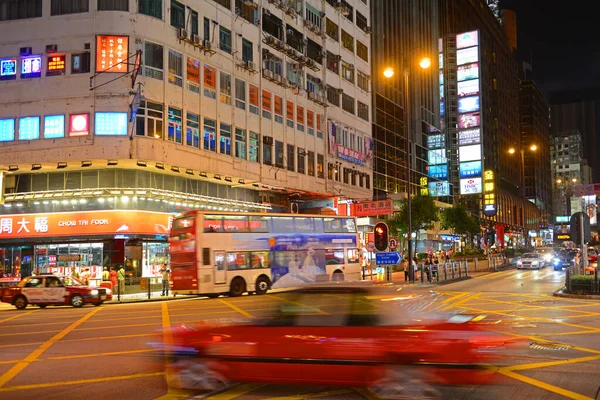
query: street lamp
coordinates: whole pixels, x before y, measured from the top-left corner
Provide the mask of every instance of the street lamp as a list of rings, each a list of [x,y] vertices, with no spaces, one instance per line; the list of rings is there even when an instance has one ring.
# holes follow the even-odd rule
[[[407,155],[406,171],[407,171],[407,224],[408,254],[409,279],[411,283],[415,282],[414,268],[412,266],[412,221],[411,198],[411,179],[412,157],[412,138],[410,125],[411,117],[410,112],[409,79],[411,62],[406,69],[405,67],[403,72],[404,84],[404,125],[406,142],[406,146],[405,150]],[[419,61],[419,65],[421,69],[428,69],[431,65],[431,60],[427,57],[422,57]],[[388,65],[383,72],[383,76],[387,79],[391,79],[395,74],[394,68]]]
[[[524,197],[526,196],[525,187],[525,148],[522,147],[520,150],[521,160],[521,172],[522,196]],[[532,152],[536,152],[538,148],[536,144],[532,144],[527,148]],[[508,149],[508,153],[512,155],[516,152],[516,148],[512,147]]]

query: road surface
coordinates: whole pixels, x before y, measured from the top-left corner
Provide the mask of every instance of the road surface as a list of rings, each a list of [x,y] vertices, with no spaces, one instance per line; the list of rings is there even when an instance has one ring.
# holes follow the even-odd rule
[[[168,400],[194,397],[215,400],[246,399],[375,399],[374,395],[364,391],[310,387],[295,387],[276,385],[242,385],[216,395],[172,390],[167,387],[162,364],[151,356],[147,343],[162,339],[162,327],[200,320],[250,318],[265,315],[278,296],[274,294],[263,296],[245,296],[238,298],[200,299],[114,305],[77,309],[62,307],[49,307],[43,310],[33,307],[20,312],[7,305],[0,305],[0,399],[32,399],[63,400],[93,398],[98,399],[155,399]],[[481,314],[503,319],[511,328],[511,334],[530,339],[532,346],[517,354],[510,354],[497,371],[504,376],[504,383],[496,387],[464,388],[442,388],[444,397],[450,399],[591,399],[600,383],[600,302],[552,297],[551,292],[564,284],[563,273],[546,269],[539,271],[523,271],[511,270],[485,275],[466,281],[436,287],[441,293],[441,304],[446,310]]]

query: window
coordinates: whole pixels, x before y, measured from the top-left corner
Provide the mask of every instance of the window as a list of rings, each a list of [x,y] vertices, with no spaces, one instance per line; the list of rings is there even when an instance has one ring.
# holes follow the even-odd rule
[[[258,133],[250,132],[249,134],[248,161],[255,162],[259,162],[259,152],[260,136]]]
[[[244,110],[246,109],[246,82],[242,80],[236,78],[235,89],[235,96],[236,100],[235,104],[237,108]]]
[[[323,179],[324,177],[324,156],[321,154],[317,154],[317,177]]]
[[[242,159],[246,159],[246,130],[241,129],[236,127],[235,132],[236,133],[235,140],[235,157]]]
[[[82,53],[72,54],[71,59],[71,74],[87,73],[91,72],[90,71],[90,62],[91,58],[89,52]]]
[[[268,165],[272,165],[273,163],[273,146],[272,137],[265,136],[263,139],[263,164]]]
[[[279,141],[275,141],[275,165],[280,168],[283,168],[284,164],[284,156],[283,143]]]
[[[309,38],[307,43],[306,50],[306,56],[313,60],[318,64],[322,64],[323,58],[323,54],[322,46],[310,39]]]
[[[163,80],[163,63],[164,65],[163,56],[163,46],[155,43],[149,42],[145,42],[144,61],[144,76],[149,77],[160,80]]]
[[[317,93],[318,95],[321,90],[321,79],[315,77],[309,74],[306,74],[306,88],[307,92]]]
[[[302,132],[304,132],[304,109],[302,106],[298,105],[297,106],[296,114],[297,122],[297,129]]]
[[[339,41],[339,29],[338,25],[333,22],[328,18],[327,17],[326,24],[326,34],[331,38],[336,41]]]
[[[185,6],[177,1],[171,0],[170,15],[170,20],[171,26],[178,28],[185,28]]]
[[[197,11],[191,11],[192,29],[192,35],[198,35],[199,31],[199,16]]]
[[[336,88],[329,86],[328,85],[327,92],[327,98],[328,102],[338,107],[340,106],[340,90]]]
[[[220,123],[219,138],[219,142],[220,144],[219,149],[219,153],[231,156],[231,125],[229,125],[224,123]]]
[[[231,105],[232,101],[231,102],[232,79],[231,75],[228,74],[221,71],[220,74],[220,101],[227,104]]]
[[[323,139],[323,135],[324,119],[324,115],[318,114],[316,119],[317,121],[316,126],[317,124],[317,138]]]
[[[298,163],[297,169],[299,174],[300,173],[305,174],[305,157],[306,153],[304,149],[300,148],[299,147],[297,152],[298,156]]]
[[[253,61],[253,46],[252,42],[244,38],[242,40],[242,60],[245,61]]]
[[[270,119],[271,119],[272,115],[272,96],[271,92],[268,91],[263,89],[262,92],[262,114],[263,118]]]
[[[310,4],[306,3],[306,8],[305,19],[311,23],[313,25],[320,30],[322,29],[322,25],[323,25],[320,11],[310,5]]]
[[[362,30],[366,32],[367,31],[368,23],[367,17],[361,14],[360,12],[356,11],[356,25]]]
[[[352,52],[354,52],[354,39],[350,34],[343,30],[342,31],[342,36],[341,34],[342,39],[342,43],[343,47]]]
[[[183,80],[182,76],[183,76],[182,70],[183,68],[183,59],[182,54],[175,51],[169,48],[168,59],[168,79],[169,83],[177,86],[182,87]]]
[[[201,147],[200,146],[199,127],[200,121],[198,115],[188,112],[187,111],[186,128],[186,145],[197,148]]]
[[[354,65],[348,63],[344,61],[342,61],[342,77],[346,80],[350,82],[354,83]]]
[[[258,87],[250,84],[249,87],[249,104],[250,102],[249,108],[250,112],[254,114],[259,115],[259,96]]]
[[[359,88],[367,92],[369,92],[369,79],[368,75],[365,74],[358,70],[357,75],[357,81]]]
[[[369,106],[359,101],[357,103],[357,116],[366,121],[369,121]]]
[[[274,100],[275,110],[274,108],[275,114],[275,122],[282,124],[283,122],[283,111],[282,109],[283,101],[282,97],[274,95]]]
[[[232,50],[232,49],[231,31],[230,30],[220,25],[219,30],[219,48],[227,53],[231,54]]]
[[[216,3],[220,5],[229,10],[231,10],[231,0],[215,0]]]
[[[367,62],[369,61],[368,50],[367,46],[357,40],[356,42],[357,52],[356,52],[358,56],[362,59]]]
[[[262,27],[263,31],[279,40],[283,40],[284,37],[283,32],[284,30],[283,25],[283,21],[272,13],[266,8],[263,7],[262,18]]]
[[[235,0],[235,9],[236,15],[240,16],[247,21],[257,26],[259,22],[258,19],[258,7],[255,7],[256,1],[253,6],[253,4],[248,4],[243,0]]]
[[[183,143],[182,132],[182,111],[176,108],[168,107],[168,135],[167,140],[172,141],[178,143]]]
[[[37,18],[42,17],[42,0],[22,0],[20,1],[4,1],[0,2],[0,21],[18,20],[20,19]]]
[[[302,70],[300,65],[299,64],[287,62],[286,71],[286,76],[290,84],[295,86],[302,87]]]
[[[326,62],[327,64],[327,68],[331,71],[337,74],[339,74],[339,65],[341,58],[339,55],[336,55],[328,51],[327,54]]]
[[[163,5],[161,0],[138,0],[138,12],[141,14],[148,15],[162,20]]]
[[[210,19],[206,17],[204,17],[203,22],[204,20],[203,27],[203,39],[206,40],[210,41],[210,30],[211,24]]]
[[[350,96],[344,93],[342,93],[342,109],[352,114],[356,113],[355,112],[355,99]]]
[[[307,162],[308,162],[307,173],[310,176],[315,176],[315,153],[311,151],[308,151]]]
[[[314,136],[314,112],[311,110],[307,110],[306,114],[307,124],[308,130],[307,128],[307,133],[310,135]]]
[[[288,127],[293,128],[294,128],[294,106],[293,102],[288,100],[287,102],[286,109],[286,114],[287,119],[286,123]]]
[[[51,16],[79,13],[88,12],[89,10],[89,0],[51,0]]]
[[[216,121],[204,117],[204,150],[216,152]]]
[[[139,108],[136,114],[136,136],[147,136],[159,139],[163,138],[164,108],[163,104],[142,100]]]
[[[354,10],[352,6],[347,2],[345,0],[341,0],[340,2],[343,6],[343,8],[342,15],[347,19],[352,22],[353,22],[354,16]]]
[[[187,60],[187,69],[186,73],[187,77],[187,89],[195,93],[200,93],[200,63],[198,60],[188,57]]]
[[[295,161],[294,163],[295,157],[295,146],[292,144],[287,144],[287,169],[292,172],[295,171]]]

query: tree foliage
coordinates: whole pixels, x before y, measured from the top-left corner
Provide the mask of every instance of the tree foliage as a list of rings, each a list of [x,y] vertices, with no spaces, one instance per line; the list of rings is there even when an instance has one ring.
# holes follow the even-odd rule
[[[461,204],[460,206],[444,209],[441,213],[442,229],[452,229],[457,235],[464,235],[471,237],[481,232],[480,224],[478,218],[472,216]]]
[[[411,199],[411,228],[412,232],[417,232],[422,229],[430,229],[435,222],[439,221],[438,207],[435,205],[433,197],[426,195],[417,195]],[[398,232],[402,235],[407,233],[408,221],[408,212],[407,201],[405,198],[401,203],[401,212],[395,213],[393,217],[386,221],[390,229],[390,232]]]

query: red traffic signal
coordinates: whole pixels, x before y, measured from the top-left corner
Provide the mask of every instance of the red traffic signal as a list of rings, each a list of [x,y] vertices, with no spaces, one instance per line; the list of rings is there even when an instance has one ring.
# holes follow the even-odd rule
[[[388,244],[389,230],[387,224],[380,222],[375,225],[374,232],[374,245],[377,251],[386,251]]]

